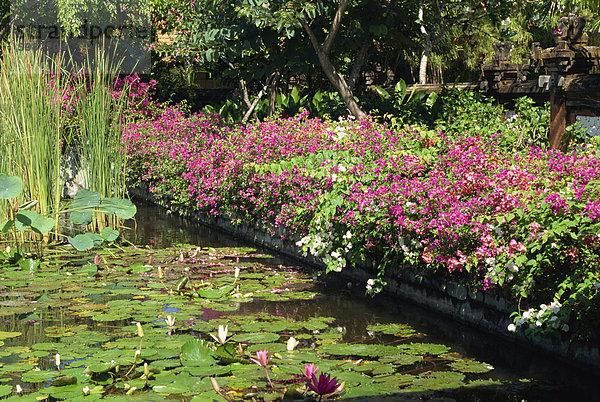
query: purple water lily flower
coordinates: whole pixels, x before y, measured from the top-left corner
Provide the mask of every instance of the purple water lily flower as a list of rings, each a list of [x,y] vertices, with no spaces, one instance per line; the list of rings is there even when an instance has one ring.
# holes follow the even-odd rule
[[[308,381],[308,387],[313,391],[321,396],[325,395],[330,394],[336,391],[339,385],[337,378],[323,373],[319,375],[318,381],[315,373],[313,375],[310,381]]]

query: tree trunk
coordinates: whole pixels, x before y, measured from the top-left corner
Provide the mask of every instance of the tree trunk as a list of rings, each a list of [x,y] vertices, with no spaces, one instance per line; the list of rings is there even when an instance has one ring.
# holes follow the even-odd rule
[[[365,59],[370,45],[372,41],[371,37],[367,37],[363,42],[360,49],[357,57],[352,67],[348,80],[348,85],[351,90],[354,90],[357,81],[360,74],[361,69]]]
[[[421,57],[419,65],[419,78],[418,80],[419,84],[426,84],[427,82],[427,69],[428,59],[430,51],[427,45],[426,46],[426,47],[423,51]]]
[[[271,83],[270,90],[269,100],[268,117],[271,117],[273,114],[275,109],[275,105],[277,93],[277,85],[280,75],[279,71],[277,70],[273,73],[275,74]]]
[[[358,104],[355,100],[351,89],[343,77],[335,69],[330,60],[328,53],[331,47],[333,41],[333,37],[339,28],[339,24],[341,24],[341,17],[348,2],[347,0],[342,0],[334,18],[332,25],[326,38],[322,46],[320,45],[308,23],[303,19],[300,20],[311,41],[314,49],[317,55],[322,68],[326,76],[340,95],[351,114],[357,118],[364,118],[366,115],[360,108]]]
[[[418,18],[418,22],[419,21],[421,34],[423,35],[425,42],[425,46],[421,56],[419,67],[419,75],[418,80],[419,84],[427,84],[427,70],[428,58],[431,51],[431,41],[426,29],[423,19],[424,17],[424,0],[419,0]]]

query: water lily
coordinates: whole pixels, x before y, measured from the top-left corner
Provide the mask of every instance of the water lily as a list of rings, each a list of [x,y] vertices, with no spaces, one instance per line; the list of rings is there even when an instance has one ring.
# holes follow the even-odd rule
[[[168,315],[165,319],[166,323],[167,324],[169,328],[173,328],[175,323],[175,317],[173,316]]]
[[[94,263],[95,265],[99,265],[100,264],[102,260],[100,256],[96,254],[94,258]]]
[[[136,322],[137,331],[137,335],[141,338],[145,337],[144,336],[144,332],[142,326],[140,322]]]
[[[308,381],[308,387],[313,391],[318,394],[319,394],[320,398],[325,395],[332,394],[337,391],[340,385],[337,378],[323,373],[319,375],[318,381],[315,373],[313,375],[310,381]]]
[[[256,359],[252,358],[250,358],[250,360],[259,366],[264,368],[265,372],[267,378],[271,388],[273,389],[274,388],[269,375],[268,372],[267,367],[269,359],[268,358],[268,351],[266,350],[260,350],[256,352]]]
[[[57,353],[55,356],[55,363],[56,365],[58,370],[60,370],[61,361],[60,354]]]
[[[299,343],[300,342],[293,337],[290,337],[287,342],[287,351],[293,351],[298,345]]]
[[[306,378],[310,380],[318,371],[320,369],[317,367],[312,363],[309,364],[305,364],[305,367],[303,373]]]
[[[224,345],[230,339],[227,339],[228,331],[228,326],[219,325],[218,329],[218,333],[217,336],[210,334],[210,335],[214,340],[222,345]]]
[[[262,367],[266,367],[268,364],[268,351],[266,350],[260,350],[256,352],[256,359],[252,358],[249,359],[254,362],[256,364]]]

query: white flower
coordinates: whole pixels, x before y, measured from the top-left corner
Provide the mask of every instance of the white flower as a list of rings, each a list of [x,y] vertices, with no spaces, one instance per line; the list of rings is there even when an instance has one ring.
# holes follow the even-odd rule
[[[505,264],[505,266],[509,271],[514,272],[518,272],[519,268],[514,262],[510,261],[509,262]]]
[[[346,171],[346,167],[342,165],[338,165],[338,168],[339,172],[344,172]]]
[[[564,324],[561,329],[562,331],[567,332],[569,331],[569,328],[568,324]]]
[[[20,384],[17,384],[15,387],[15,392],[17,393],[21,393],[23,390]]]
[[[540,327],[542,326],[542,322],[539,320],[537,320],[535,324],[536,326]]]
[[[507,330],[510,332],[516,332],[516,328],[515,324],[512,323],[508,325]]]
[[[533,308],[531,308],[523,313],[523,319],[528,320],[533,316],[534,312]]]
[[[168,315],[165,319],[167,326],[171,328],[174,327],[175,321],[175,317],[173,316]]]
[[[342,256],[341,255],[339,252],[335,251],[331,253],[331,257],[333,257],[334,259],[338,259]]]
[[[299,343],[300,342],[293,337],[290,337],[287,342],[287,351],[293,351],[298,345]]]
[[[212,334],[209,335],[217,342],[223,345],[223,344],[227,343],[228,339],[227,340],[228,330],[228,326],[219,325],[218,330],[218,335],[216,336]]]
[[[347,231],[345,235],[343,237],[344,240],[350,239],[352,237],[352,233],[349,231]]]
[[[88,386],[84,386],[82,390],[84,395],[89,395],[90,391],[90,388]]]
[[[493,257],[488,257],[487,259],[486,257],[485,263],[489,265],[493,265],[495,262],[495,258]]]
[[[366,289],[368,290],[372,290],[372,289],[375,284],[375,280],[373,279],[368,279],[366,285]]]

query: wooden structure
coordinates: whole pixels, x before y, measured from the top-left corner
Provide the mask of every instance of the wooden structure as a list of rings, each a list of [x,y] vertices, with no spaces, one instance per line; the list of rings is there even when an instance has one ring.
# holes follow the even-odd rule
[[[586,19],[572,14],[559,20],[559,26],[555,33],[556,46],[544,50],[535,42],[532,47],[530,65],[518,65],[510,62],[510,52],[506,43],[496,45],[496,54],[492,63],[483,66],[482,88],[499,100],[508,96],[530,96],[539,100],[545,98],[550,101],[551,115],[549,139],[551,148],[562,148],[563,139],[567,126],[576,122],[577,116],[600,116],[600,74],[589,74],[593,67],[600,66],[600,47],[587,46],[587,36],[583,35]],[[526,71],[540,74],[536,80],[527,80],[525,75]]]
[[[559,27],[555,32],[556,47],[542,49],[538,43],[533,43],[529,63],[518,64],[511,61],[512,44],[508,42],[494,44],[495,53],[491,62],[483,65],[481,79],[478,83],[436,84],[409,86],[406,91],[421,90],[440,93],[444,88],[458,88],[468,90],[481,90],[501,103],[510,103],[519,97],[529,96],[539,104],[550,101],[551,117],[549,139],[551,148],[562,148],[566,127],[576,122],[578,116],[600,117],[600,74],[590,74],[593,67],[600,67],[600,47],[587,46],[587,38],[583,33],[586,18],[572,14],[559,20]]]

